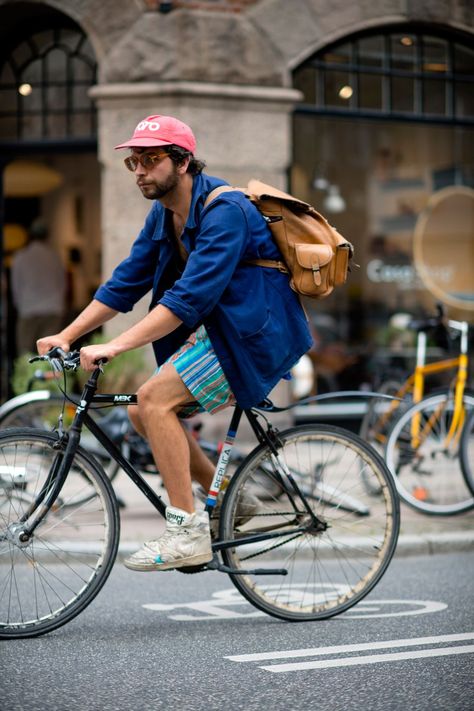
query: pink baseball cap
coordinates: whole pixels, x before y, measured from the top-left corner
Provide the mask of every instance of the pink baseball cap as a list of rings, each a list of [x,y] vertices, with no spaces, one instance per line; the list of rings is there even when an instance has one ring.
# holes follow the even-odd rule
[[[189,126],[174,117],[157,115],[152,115],[140,121],[136,127],[131,139],[114,147],[117,149],[139,147],[147,147],[162,146],[174,144],[187,150],[194,154],[196,146],[196,141],[193,132]]]

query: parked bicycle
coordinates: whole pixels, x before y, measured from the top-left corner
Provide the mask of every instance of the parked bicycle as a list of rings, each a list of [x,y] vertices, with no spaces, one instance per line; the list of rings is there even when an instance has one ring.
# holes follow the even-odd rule
[[[412,321],[409,327],[417,331],[417,353],[415,370],[401,385],[389,380],[379,389],[382,394],[395,396],[390,402],[371,399],[358,434],[382,452],[395,478],[401,499],[420,512],[437,515],[450,515],[464,512],[474,507],[474,502],[463,475],[463,454],[459,447],[466,412],[472,407],[474,394],[466,388],[468,364],[468,323],[445,319],[444,310],[439,306],[437,315],[432,318]],[[447,343],[454,345],[453,333],[459,337],[459,354],[454,357],[426,363],[427,335],[434,330],[441,333]],[[426,379],[433,375],[454,371],[451,385],[435,391],[425,398]]]
[[[268,418],[274,408],[268,401],[259,408],[244,411],[258,442],[228,482],[228,464],[243,411],[235,406],[205,507],[211,515],[217,500],[221,503],[218,529],[213,542],[214,558],[209,564],[180,570],[191,573],[210,570],[225,572],[247,600],[265,613],[290,621],[325,619],[343,612],[361,600],[381,579],[394,553],[399,531],[399,503],[393,480],[382,458],[356,435],[333,426],[305,425],[278,432]],[[93,404],[136,402],[136,395],[96,393],[100,366],[91,375],[84,388],[71,425],[53,432],[21,428],[0,432],[0,638],[15,638],[42,635],[70,621],[92,601],[107,580],[117,555],[120,524],[118,507],[112,486],[99,462],[80,445],[84,426],[119,465],[162,516],[166,505],[90,415]],[[40,359],[54,359],[57,366],[74,369],[78,367],[78,354],[63,354],[57,349]],[[260,499],[260,509],[251,518],[242,516],[239,501],[250,491]],[[369,500],[360,472],[377,482],[380,495]],[[361,511],[343,505],[345,497],[365,503]],[[267,482],[278,491],[274,497],[260,496]]]

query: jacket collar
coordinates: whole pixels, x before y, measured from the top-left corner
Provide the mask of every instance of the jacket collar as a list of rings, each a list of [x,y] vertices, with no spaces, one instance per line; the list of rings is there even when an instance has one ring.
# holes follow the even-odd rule
[[[223,180],[202,174],[198,174],[193,177],[192,198],[188,217],[185,225],[184,232],[190,231],[195,229],[199,226],[200,220],[200,216],[206,197],[211,190],[220,185],[228,184]],[[167,225],[169,224],[170,211],[164,208],[159,201],[155,201],[154,208],[157,213],[157,219],[153,239],[156,240],[170,239],[171,237],[168,233]]]

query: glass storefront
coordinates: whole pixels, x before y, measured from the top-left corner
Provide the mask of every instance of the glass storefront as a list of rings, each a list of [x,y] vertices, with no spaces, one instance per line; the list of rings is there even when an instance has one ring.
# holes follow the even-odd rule
[[[293,193],[314,205],[355,247],[357,264],[345,285],[324,301],[305,304],[315,329],[316,348],[313,355],[321,389],[375,388],[388,372],[405,371],[414,365],[415,334],[405,328],[408,318],[434,313],[437,300],[444,299],[449,317],[474,322],[474,114],[467,95],[473,94],[474,53],[461,44],[447,39],[402,31],[355,38],[314,57],[295,72],[295,86],[304,92],[305,101],[294,114],[293,157],[290,185]],[[449,198],[431,219],[416,261],[414,250],[414,232],[433,196],[445,194]],[[441,353],[440,344],[431,339],[429,355],[436,359]]]
[[[12,297],[10,271],[15,254],[27,244],[29,228],[38,220],[45,225],[49,234],[49,242],[62,259],[66,273],[67,289],[64,306],[66,318],[70,319],[87,304],[100,279],[101,269],[100,196],[100,170],[96,153],[97,111],[88,91],[97,82],[97,64],[91,43],[82,29],[67,16],[51,8],[37,4],[0,8],[3,48],[0,60],[0,200],[2,208],[0,271],[2,294],[0,309],[0,338],[1,352],[0,401],[12,394],[11,382],[15,359],[20,355],[15,333],[18,316]]]

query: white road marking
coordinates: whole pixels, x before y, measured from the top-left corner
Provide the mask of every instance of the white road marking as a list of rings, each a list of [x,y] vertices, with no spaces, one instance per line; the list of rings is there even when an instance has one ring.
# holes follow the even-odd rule
[[[455,647],[437,648],[389,654],[373,655],[369,655],[357,657],[349,657],[338,659],[265,666],[260,667],[265,670],[276,673],[297,671],[313,669],[319,669],[340,667],[398,661],[423,658],[474,653],[474,645],[464,645]]]
[[[209,621],[213,620],[265,616],[263,612],[256,610],[244,599],[236,589],[232,588],[213,592],[211,599],[191,602],[173,603],[149,603],[142,605],[146,609],[156,611],[173,613],[168,615],[169,619],[186,622],[200,620]],[[392,617],[400,617],[432,613],[441,611],[447,608],[446,604],[438,601],[420,600],[399,600],[395,599],[379,600],[361,600],[354,608],[345,612],[338,620]],[[303,592],[297,584],[288,588],[292,600],[296,604],[301,601]],[[329,590],[337,590],[335,585],[325,585]],[[313,586],[323,589],[323,584]],[[338,587],[339,592],[344,589],[342,585]],[[177,612],[181,609],[189,612]],[[389,611],[392,605],[394,611]],[[244,609],[239,612],[236,608]],[[273,585],[266,588],[273,589]]]
[[[363,643],[299,649],[228,656],[227,659],[237,662],[264,661],[265,660],[294,658],[306,656],[314,656],[355,652],[380,649],[393,648],[455,642],[460,642],[474,640],[474,633],[467,633],[403,639]]]

